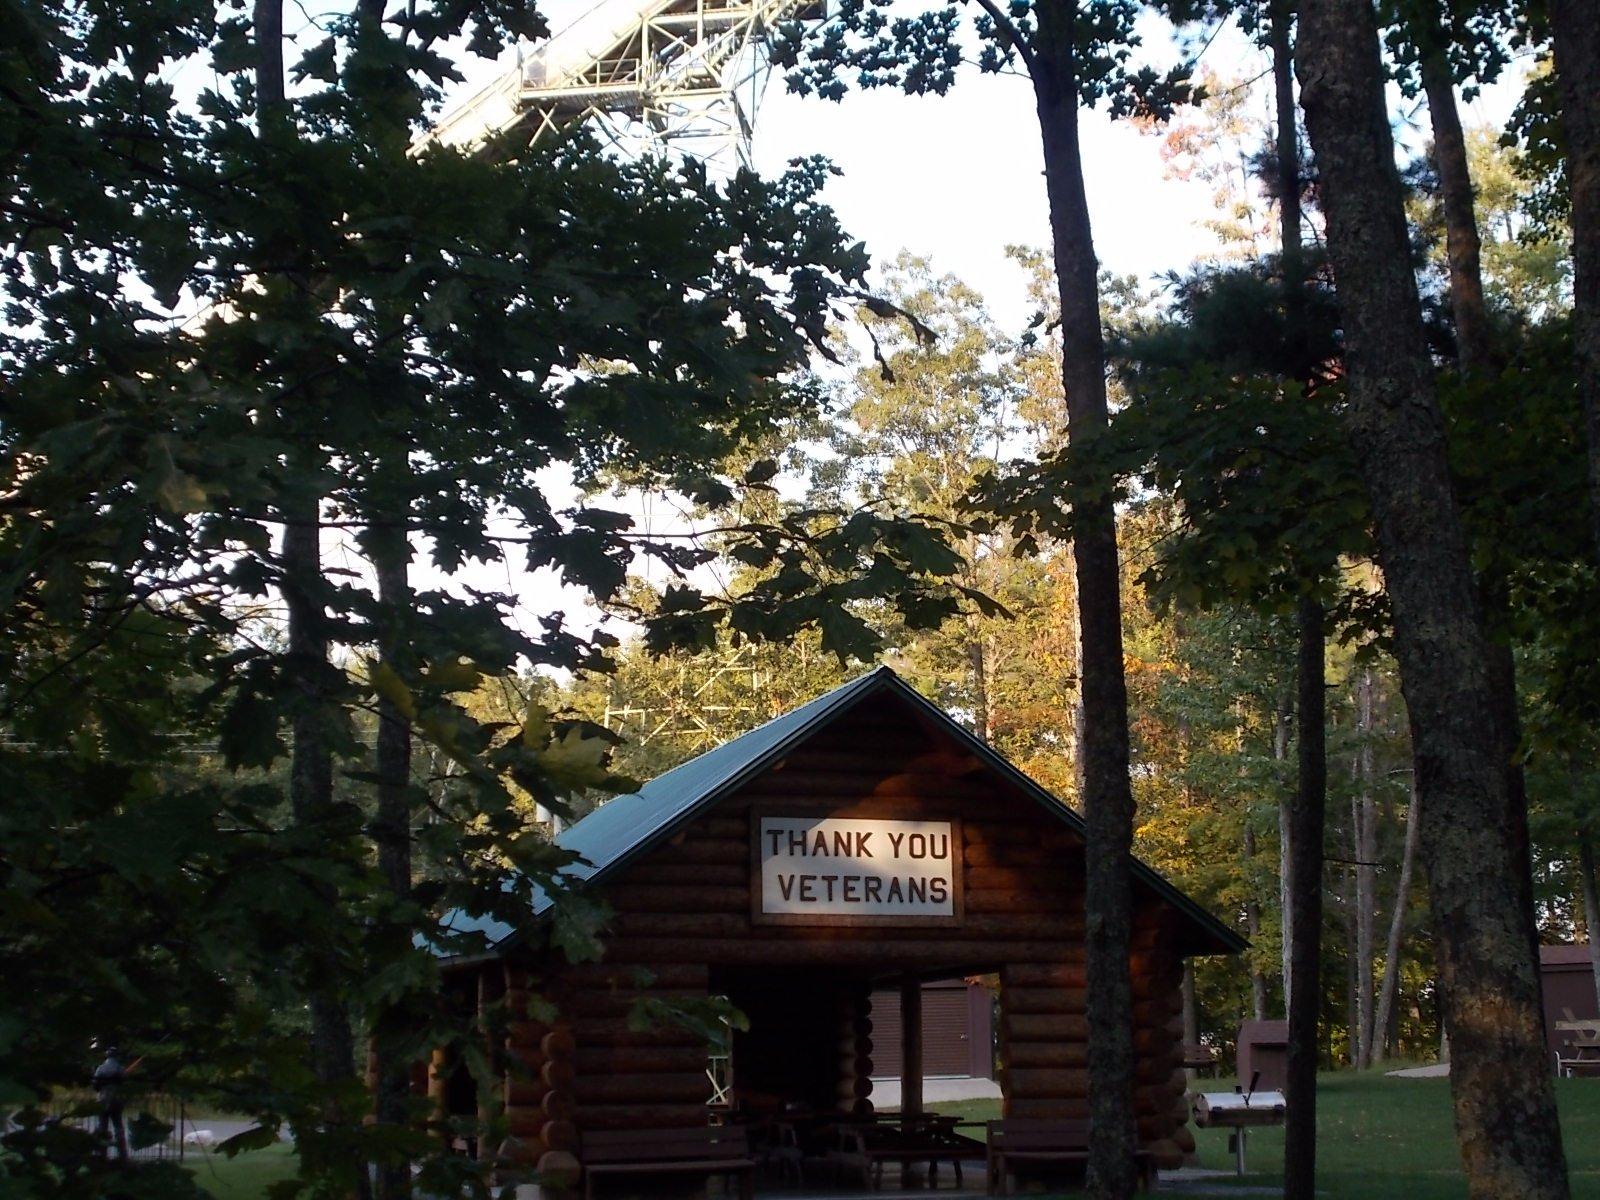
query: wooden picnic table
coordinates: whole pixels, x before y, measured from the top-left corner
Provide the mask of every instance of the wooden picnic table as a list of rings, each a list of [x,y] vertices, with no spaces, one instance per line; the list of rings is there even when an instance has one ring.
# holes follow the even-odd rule
[[[1566,1019],[1554,1022],[1554,1029],[1573,1034],[1569,1043],[1572,1054],[1564,1057],[1558,1050],[1556,1061],[1558,1074],[1567,1077],[1572,1077],[1576,1069],[1600,1068],[1600,1018],[1592,1019],[1573,1018],[1569,1015]]]

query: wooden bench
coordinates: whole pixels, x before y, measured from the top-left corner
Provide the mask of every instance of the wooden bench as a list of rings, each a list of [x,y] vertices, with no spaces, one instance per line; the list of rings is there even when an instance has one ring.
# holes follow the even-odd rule
[[[583,1171],[586,1197],[593,1198],[595,1182],[600,1176],[687,1173],[738,1177],[741,1200],[752,1200],[755,1165],[746,1130],[739,1125],[709,1128],[647,1129],[587,1132],[581,1136],[579,1156]]]
[[[1089,1163],[1090,1122],[1086,1120],[1013,1119],[988,1122],[988,1190],[991,1195],[1010,1195],[1010,1165],[1026,1163]],[[1148,1190],[1153,1178],[1154,1164],[1149,1151],[1137,1150],[1134,1156],[1140,1190]]]

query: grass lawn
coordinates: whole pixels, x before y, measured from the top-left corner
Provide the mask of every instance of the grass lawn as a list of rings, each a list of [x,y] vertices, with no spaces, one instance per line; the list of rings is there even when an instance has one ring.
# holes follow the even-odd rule
[[[295,1174],[296,1160],[292,1147],[284,1143],[259,1150],[243,1153],[233,1158],[218,1154],[190,1154],[186,1164],[204,1188],[219,1200],[262,1200],[270,1184],[291,1178]]]
[[[1460,1200],[1464,1195],[1446,1079],[1393,1079],[1377,1071],[1328,1073],[1319,1078],[1318,1193],[1334,1200],[1397,1197],[1403,1200]],[[1556,1080],[1574,1200],[1600,1200],[1600,1079]],[[1247,1184],[1259,1186],[1281,1182],[1284,1138],[1281,1129],[1252,1130],[1247,1141]],[[1225,1130],[1196,1130],[1200,1167],[1233,1171]],[[978,1121],[997,1116],[998,1101],[966,1101],[929,1106]],[[1231,1090],[1232,1082],[1200,1080],[1202,1090]]]
[[[1447,1079],[1389,1079],[1380,1072],[1323,1074],[1319,1086],[1319,1194],[1330,1200],[1460,1200],[1465,1194],[1453,1132]],[[1574,1200],[1600,1200],[1600,1079],[1556,1080]],[[281,1145],[227,1159],[220,1154],[191,1158],[191,1169],[216,1200],[261,1200],[268,1184],[292,1176],[295,1162],[290,1146]],[[1246,1185],[1271,1186],[1281,1181],[1283,1140],[1281,1129],[1261,1129],[1249,1135]],[[1201,1167],[1233,1171],[1225,1131],[1196,1130]],[[939,1103],[930,1107],[974,1121],[998,1117],[998,1100]],[[1231,1081],[1204,1081],[1199,1085],[1206,1090],[1231,1090]]]

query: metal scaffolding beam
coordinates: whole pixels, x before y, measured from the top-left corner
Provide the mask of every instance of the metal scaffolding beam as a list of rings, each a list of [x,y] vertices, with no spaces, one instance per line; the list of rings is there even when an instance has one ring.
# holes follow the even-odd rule
[[[587,123],[626,154],[656,149],[676,150],[726,168],[748,161],[755,112],[768,71],[765,40],[780,22],[822,20],[826,14],[826,0],[604,0],[520,60],[512,70],[445,116],[433,130],[433,140],[473,150],[502,135],[514,135],[532,144],[574,123]]]

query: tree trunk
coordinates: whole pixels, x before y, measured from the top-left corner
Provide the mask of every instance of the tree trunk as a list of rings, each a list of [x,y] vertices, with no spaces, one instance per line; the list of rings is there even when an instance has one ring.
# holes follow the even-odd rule
[[[1326,711],[1324,614],[1318,601],[1309,597],[1301,600],[1297,615],[1297,787],[1291,811],[1290,840],[1293,883],[1291,898],[1294,931],[1291,952],[1292,993],[1288,1011],[1284,1197],[1288,1200],[1313,1200],[1315,1192],[1317,1048],[1321,987],[1320,981],[1326,779],[1325,728]]]
[[[320,560],[320,499],[314,496],[286,498],[279,507],[284,526],[281,556],[283,596],[287,613],[287,667],[300,692],[291,723],[292,746],[289,787],[292,820],[299,829],[321,834],[334,810],[332,763],[326,734],[330,717],[325,697],[332,669],[321,594],[325,583]],[[349,1016],[338,994],[334,976],[313,966],[307,1000],[311,1028],[309,1050],[313,1074],[326,1089],[348,1089],[355,1081],[355,1046]],[[278,129],[292,129],[284,83],[282,0],[255,0],[252,12],[259,128],[264,137]],[[297,1144],[307,1176],[319,1177],[360,1200],[371,1194],[364,1164],[333,1157],[306,1144]],[[350,1118],[336,1102],[327,1102],[320,1115],[324,1126],[345,1124]],[[327,905],[338,903],[334,884],[320,885]]]
[[[1384,957],[1384,973],[1374,1021],[1374,1062],[1381,1062],[1388,1052],[1390,1027],[1400,979],[1400,952],[1411,887],[1419,830],[1420,802],[1414,789],[1407,817],[1406,832],[1399,876]]]
[[[1290,339],[1290,377],[1298,381],[1309,380],[1315,366],[1305,354],[1302,293],[1304,276],[1302,242],[1302,215],[1300,205],[1302,186],[1292,63],[1293,0],[1271,0],[1268,12],[1268,36],[1274,82],[1275,163],[1280,219],[1280,251],[1284,281],[1285,306]]]
[[[411,769],[412,735],[408,720],[391,699],[378,700],[379,723],[376,744],[376,807],[370,830],[377,849],[378,867],[394,904],[403,910],[411,904],[412,876],[411,809]],[[375,571],[380,605],[387,617],[379,645],[380,663],[404,679],[409,669],[405,623],[413,602],[408,578],[409,546],[403,526],[372,530],[369,536],[369,549]],[[409,1125],[410,1065],[404,1052],[406,1015],[402,1007],[377,1015],[374,1034],[377,1081],[376,1114],[379,1123],[397,1130]],[[403,1160],[380,1164],[376,1188],[380,1200],[405,1200],[412,1195],[410,1164]],[[409,939],[408,922],[399,918],[392,923],[397,935]]]
[[[1306,123],[1318,161],[1344,330],[1352,443],[1372,503],[1414,748],[1422,810],[1421,850],[1429,878],[1434,931],[1441,965],[1440,986],[1454,1058],[1451,1080],[1458,1138],[1470,1195],[1477,1200],[1513,1195],[1534,1200],[1563,1200],[1569,1193],[1551,1082],[1540,1031],[1536,964],[1529,953],[1511,836],[1504,742],[1488,670],[1489,645],[1446,459],[1443,420],[1434,391],[1384,93],[1377,29],[1370,0],[1304,0],[1296,54]]]
[[[1600,896],[1597,892],[1595,858],[1592,840],[1587,832],[1581,832],[1578,839],[1579,858],[1589,959],[1596,989],[1597,1002],[1600,1002],[1600,939],[1595,931],[1600,930]]]
[[[1252,963],[1250,970],[1250,977],[1253,1020],[1266,1020],[1267,1002],[1267,978],[1260,968]],[[1244,911],[1246,932],[1252,944],[1260,937],[1260,905],[1253,896],[1245,901]],[[1254,830],[1247,825],[1244,834],[1243,851],[1247,872],[1252,872],[1252,865],[1256,854],[1256,840]]]
[[[1374,796],[1373,707],[1373,674],[1369,667],[1360,672],[1358,682],[1357,725],[1359,742],[1357,750],[1357,794],[1353,801],[1355,877],[1355,940],[1357,1036],[1355,1040],[1357,1068],[1362,1070],[1371,1065],[1373,1044],[1377,1034],[1373,1018],[1375,941],[1377,825],[1376,801]]]
[[[973,696],[973,720],[974,732],[980,741],[989,744],[992,738],[992,718],[989,695],[989,684],[986,655],[980,619],[975,613],[967,617],[967,656]]]
[[[1483,372],[1493,367],[1492,335],[1484,297],[1480,266],[1481,241],[1475,218],[1474,193],[1452,74],[1443,42],[1444,34],[1434,21],[1434,29],[1421,31],[1416,39],[1427,47],[1420,56],[1419,69],[1429,108],[1445,226],[1451,308],[1456,328],[1458,359],[1465,372]]]
[[[300,692],[291,726],[290,802],[294,826],[316,838],[323,837],[334,806],[331,757],[327,743],[328,709],[324,698],[331,668],[321,600],[320,523],[316,498],[283,503],[282,589],[288,616],[287,653],[289,668]],[[309,1048],[312,1072],[323,1087],[347,1089],[355,1082],[355,1045],[348,1012],[338,995],[336,978],[316,962],[308,963],[307,998],[311,1029]],[[303,1142],[296,1143],[310,1176],[335,1181],[344,1194],[364,1197],[369,1194],[367,1175],[361,1165],[317,1151]],[[326,1102],[320,1117],[324,1127],[345,1125],[351,1118],[337,1102]],[[324,904],[335,906],[339,899],[332,883],[316,884]]]
[[[1130,970],[1132,800],[1115,513],[1109,489],[1086,486],[1074,511],[1073,541],[1081,638],[1082,788],[1079,799],[1086,825],[1085,905],[1091,1132],[1089,1188],[1101,1200],[1121,1200],[1134,1192],[1136,1139],[1132,1098],[1134,1066]],[[1041,131],[1061,320],[1062,372],[1070,440],[1090,441],[1108,426],[1108,413],[1096,259],[1085,192],[1078,126],[1078,81],[1075,74],[1076,4],[1056,1],[1035,7],[1032,76]]]
[[[1597,558],[1600,558],[1600,29],[1592,0],[1550,0],[1549,9],[1554,63],[1561,90],[1563,127],[1565,133],[1574,266],[1574,335],[1579,387],[1587,431],[1592,530]]]
[[[1280,799],[1278,806],[1279,855],[1280,946],[1284,1011],[1286,1018],[1291,1000],[1292,980],[1291,960],[1292,956],[1293,906],[1291,897],[1293,872],[1290,838],[1292,795],[1286,793]],[[1286,697],[1275,716],[1273,750],[1275,762],[1287,762],[1291,739],[1292,702]]]

